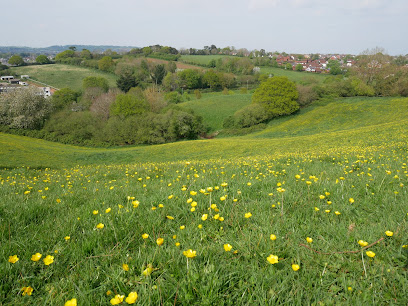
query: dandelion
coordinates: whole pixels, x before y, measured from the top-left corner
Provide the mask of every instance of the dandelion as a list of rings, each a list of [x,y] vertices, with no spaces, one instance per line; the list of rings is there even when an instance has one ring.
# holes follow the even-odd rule
[[[375,257],[376,254],[375,253],[371,251],[367,251],[366,254],[367,256],[372,258]]]
[[[32,254],[31,260],[35,262],[39,261],[41,259],[42,255],[43,254],[37,253],[33,255]]]
[[[65,302],[64,306],[77,306],[77,299],[75,298],[72,299]]]
[[[292,267],[293,271],[298,271],[300,268],[300,266],[296,264],[292,264]]]
[[[150,236],[146,233],[144,233],[143,235],[142,233],[142,238],[145,239],[146,239]]]
[[[116,296],[110,300],[110,303],[113,305],[117,305],[123,302],[125,296],[123,295],[116,294],[118,295],[114,295]]]
[[[277,239],[276,235],[272,234],[270,236],[271,241],[272,240],[276,240]]]
[[[223,246],[225,251],[227,252],[231,251],[232,247],[230,244],[224,244]]]
[[[156,244],[160,246],[164,243],[164,239],[162,238],[157,238],[156,243],[158,243]]]
[[[271,264],[279,263],[278,262],[278,256],[271,254],[267,257],[267,261]]]
[[[196,253],[196,251],[191,250],[193,249],[188,249],[190,250],[183,251],[183,255],[187,257],[188,258],[193,258],[197,256]]]
[[[54,262],[54,256],[48,255],[47,255],[45,259],[44,257],[44,261],[43,259],[45,265],[47,265],[47,266]]]
[[[250,212],[246,212],[248,213],[245,213],[245,218],[249,218],[253,216],[252,215]]]
[[[18,256],[16,255],[12,255],[14,256],[9,256],[8,262],[9,260],[9,262],[14,264],[15,263],[19,260]]]
[[[307,237],[306,240],[308,243],[312,243],[313,241],[313,239],[309,237]]]
[[[389,237],[393,236],[393,232],[391,231],[386,231],[385,234]]]
[[[137,293],[135,292],[130,292],[128,296],[125,300],[127,304],[134,304],[136,301],[138,297]]]
[[[99,229],[103,229],[104,228],[104,224],[102,223],[100,223],[96,225],[96,228]]]
[[[33,288],[30,286],[26,287],[23,287],[22,290],[23,291],[22,294],[23,296],[27,295],[31,296],[33,291]]]

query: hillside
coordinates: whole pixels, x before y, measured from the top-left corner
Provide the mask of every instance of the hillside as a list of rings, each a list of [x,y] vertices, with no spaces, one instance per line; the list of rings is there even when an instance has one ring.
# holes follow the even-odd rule
[[[13,71],[18,75],[29,75],[33,79],[52,86],[60,89],[63,88],[68,87],[74,90],[82,90],[82,80],[85,78],[90,76],[103,77],[108,80],[110,87],[116,87],[116,81],[117,77],[113,74],[101,72],[101,71],[82,67],[59,64],[52,64],[50,65],[41,65],[25,66],[13,68]]]
[[[0,151],[1,159],[0,165],[4,167],[11,167],[19,165],[55,167],[61,164],[69,165],[102,163],[107,164],[142,162],[172,161],[194,159],[200,160],[252,156],[262,156],[266,155],[275,156],[304,153],[323,155],[329,151],[342,153],[360,151],[370,147],[386,147],[404,143],[407,139],[408,121],[408,110],[406,106],[408,99],[372,99],[347,99],[321,106],[315,106],[292,117],[288,117],[273,121],[267,129],[261,132],[241,137],[208,140],[186,141],[154,146],[143,146],[109,149],[100,149],[82,148],[0,133]],[[215,100],[208,98],[208,115],[212,104]],[[242,103],[247,103],[244,97]]]

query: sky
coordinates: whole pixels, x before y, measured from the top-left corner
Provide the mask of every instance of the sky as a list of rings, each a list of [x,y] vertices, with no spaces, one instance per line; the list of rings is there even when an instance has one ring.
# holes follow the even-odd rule
[[[390,55],[408,54],[408,0],[199,0],[72,0],[68,1],[54,0],[20,0],[18,1],[6,1],[1,6],[2,24],[0,38],[0,46],[14,46],[45,47],[53,45],[73,45],[71,44],[134,46],[141,47],[157,44],[178,48],[201,48],[213,44],[219,47],[233,46],[237,49],[241,48],[292,53],[332,53],[359,54],[365,50],[381,47]]]

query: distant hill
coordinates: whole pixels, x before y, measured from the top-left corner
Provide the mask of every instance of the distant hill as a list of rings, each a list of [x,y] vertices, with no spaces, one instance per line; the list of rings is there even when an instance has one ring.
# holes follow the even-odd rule
[[[87,49],[93,52],[103,52],[109,49],[113,51],[120,52],[126,52],[137,47],[131,46],[124,46],[102,45],[54,45],[54,46],[35,48],[23,46],[0,46],[0,53],[25,53],[44,54],[48,54],[53,55],[68,49],[70,47],[75,47],[79,52],[83,49]]]

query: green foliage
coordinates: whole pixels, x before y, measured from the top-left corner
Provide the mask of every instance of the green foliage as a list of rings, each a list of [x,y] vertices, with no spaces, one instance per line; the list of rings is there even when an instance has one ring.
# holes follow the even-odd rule
[[[56,110],[60,110],[71,104],[76,101],[79,96],[79,93],[69,88],[62,88],[54,93],[51,98],[51,102]]]
[[[157,52],[155,52],[147,55],[147,56],[151,58],[155,58],[164,60],[169,61],[178,61],[178,60],[180,57],[180,55],[176,54],[169,54]]]
[[[109,90],[109,86],[108,82],[105,78],[101,77],[95,77],[91,76],[84,79],[83,78],[82,86],[84,90],[88,88],[96,87],[100,88],[105,92],[107,92]]]
[[[22,57],[18,55],[15,55],[11,56],[8,62],[10,65],[15,66],[20,66],[24,65],[24,61]]]
[[[295,84],[285,77],[273,77],[260,84],[258,88],[255,91],[252,97],[252,103],[259,104],[264,108],[269,119],[279,116],[284,115],[288,115],[294,112],[299,109],[299,105],[296,101],[298,97],[298,93]]]
[[[200,91],[201,90],[195,89],[194,92],[195,97],[196,95],[196,99],[201,99],[202,95]]]
[[[209,69],[211,70],[206,71],[203,76],[203,82],[206,86],[211,87],[209,88],[213,90],[216,89],[221,88],[222,84],[219,76],[220,75],[213,71],[215,70]]]
[[[166,94],[165,93],[165,98],[169,103],[173,103],[175,104],[179,103],[183,101],[183,98],[181,94],[176,91],[172,91],[174,92],[170,92]]]
[[[49,58],[45,55],[40,55],[36,57],[36,63],[41,64],[49,64],[50,62]]]
[[[180,81],[180,86],[184,88],[191,89],[196,89],[201,87],[202,85],[202,77],[201,73],[197,70],[191,69],[185,69],[185,70],[178,72],[177,75],[179,77]]]
[[[302,72],[303,70],[303,65],[301,64],[297,64],[295,68],[296,70],[297,71]]]
[[[223,127],[228,128],[245,128],[253,126],[266,121],[268,118],[264,108],[259,104],[250,104],[239,110],[232,116],[228,117],[224,120]]]
[[[151,74],[151,76],[153,81],[156,85],[161,84],[166,74],[166,72],[164,64],[159,64],[155,66],[154,67]]]
[[[83,49],[80,54],[80,57],[87,60],[92,59],[92,57],[93,57],[91,52],[87,49]]]
[[[327,67],[330,71],[330,74],[333,75],[337,75],[342,74],[342,70],[340,64],[340,62],[336,60],[329,60],[327,66]]]
[[[129,88],[135,87],[139,84],[138,83],[135,76],[131,73],[130,73],[124,72],[126,73],[121,74],[116,82],[118,88],[124,92],[126,93],[131,89]]]
[[[142,114],[148,110],[148,105],[144,99],[141,99],[133,95],[127,94],[118,94],[115,101],[111,107],[111,115],[115,116],[128,117],[128,116]]]
[[[298,104],[302,107],[304,107],[310,104],[319,98],[316,92],[313,87],[314,86],[309,86],[298,84],[296,87],[299,95],[297,100]]]
[[[104,56],[103,58],[98,61],[98,68],[103,71],[112,71],[113,67],[114,67],[114,63],[112,57],[108,56]]]
[[[47,100],[37,88],[26,88],[22,89],[0,94],[0,124],[11,128],[24,129],[38,129],[42,127],[46,118],[48,117],[52,110],[52,106],[49,100]]]
[[[56,61],[59,62],[63,60],[64,59],[71,58],[75,57],[75,52],[72,50],[66,50],[62,52],[57,54],[55,58]]]

